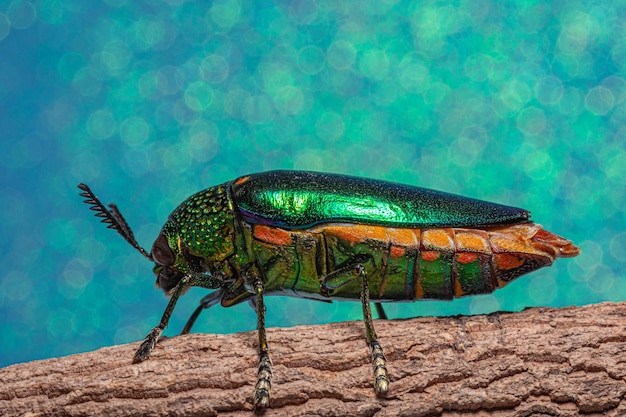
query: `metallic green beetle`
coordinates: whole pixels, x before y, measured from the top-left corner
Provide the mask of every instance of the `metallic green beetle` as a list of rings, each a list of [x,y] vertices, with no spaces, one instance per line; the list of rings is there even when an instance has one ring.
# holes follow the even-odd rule
[[[250,175],[201,191],[185,201],[169,216],[149,254],[137,243],[131,230],[115,205],[107,209],[85,184],[80,184],[81,195],[99,217],[146,257],[155,263],[156,282],[171,298],[159,324],[149,333],[135,355],[133,362],[140,362],[148,358],[167,324],[179,297],[192,285],[217,290],[203,299],[183,330],[188,333],[201,310],[217,304],[227,307],[247,300],[256,308],[258,320],[259,366],[253,402],[256,408],[268,407],[272,372],[265,332],[264,295],[287,295],[321,300],[360,299],[374,373],[374,385],[377,395],[386,395],[389,383],[385,357],[374,330],[369,302],[411,301],[424,298],[443,299],[491,292],[521,275],[550,264],[558,257],[574,257],[581,251],[569,241],[551,233],[531,221],[526,210],[395,183],[339,175],[297,171],[274,171]]]

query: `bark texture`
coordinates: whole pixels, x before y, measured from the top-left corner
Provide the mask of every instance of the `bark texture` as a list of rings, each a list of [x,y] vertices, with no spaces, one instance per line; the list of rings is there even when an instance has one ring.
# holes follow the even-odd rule
[[[469,416],[570,416],[581,415],[626,416],[626,303],[605,303],[579,308],[535,308],[517,313],[496,313],[482,316],[376,321],[375,326],[387,358],[391,384],[388,398],[377,398],[374,393],[372,371],[362,323],[352,322],[268,330],[268,338],[273,365],[271,408],[263,413],[267,416],[319,415],[324,416]],[[252,415],[252,395],[256,378],[256,331],[229,335],[195,334],[162,340],[148,361],[132,366],[131,360],[138,343],[104,348],[93,352],[11,366],[0,370],[0,416],[173,416]]]

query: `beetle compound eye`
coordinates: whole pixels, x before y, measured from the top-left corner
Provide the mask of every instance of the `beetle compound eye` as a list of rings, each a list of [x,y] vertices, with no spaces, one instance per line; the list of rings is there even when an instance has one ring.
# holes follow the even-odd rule
[[[161,233],[154,243],[152,249],[152,256],[155,262],[163,266],[170,266],[174,264],[175,258],[174,253],[170,247],[168,242],[165,236]]]

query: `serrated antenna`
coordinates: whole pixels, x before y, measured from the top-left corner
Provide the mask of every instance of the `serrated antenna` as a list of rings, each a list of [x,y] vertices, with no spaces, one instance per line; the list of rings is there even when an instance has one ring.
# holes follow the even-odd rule
[[[151,261],[154,261],[150,254],[138,244],[130,227],[115,204],[109,204],[110,210],[105,207],[86,184],[81,183],[77,186],[83,192],[79,195],[85,199],[84,202],[89,205],[89,209],[96,212],[95,216],[101,219],[101,223],[107,224],[107,228],[116,230],[128,243],[136,249],[144,256]]]

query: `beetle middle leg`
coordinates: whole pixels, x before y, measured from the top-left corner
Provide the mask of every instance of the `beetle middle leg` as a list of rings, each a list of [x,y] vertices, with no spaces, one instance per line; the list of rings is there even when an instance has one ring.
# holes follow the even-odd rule
[[[220,289],[211,293],[210,293],[201,299],[200,304],[192,314],[185,325],[180,334],[188,334],[190,331],[202,310],[207,309],[211,307],[220,302],[224,290]]]
[[[329,295],[335,290],[345,285],[354,279],[359,279],[361,288],[360,297],[362,305],[367,342],[371,350],[371,358],[375,379],[374,384],[377,395],[383,396],[387,394],[389,385],[389,380],[386,365],[386,360],[381,346],[378,341],[373,322],[370,303],[369,287],[367,273],[363,264],[371,259],[368,255],[360,254],[349,260],[343,263],[338,269],[321,280],[322,289]],[[382,319],[387,317],[382,308],[382,306],[378,307],[379,303],[376,303],[378,312]],[[350,278],[346,278],[345,274],[350,270],[354,275]]]

